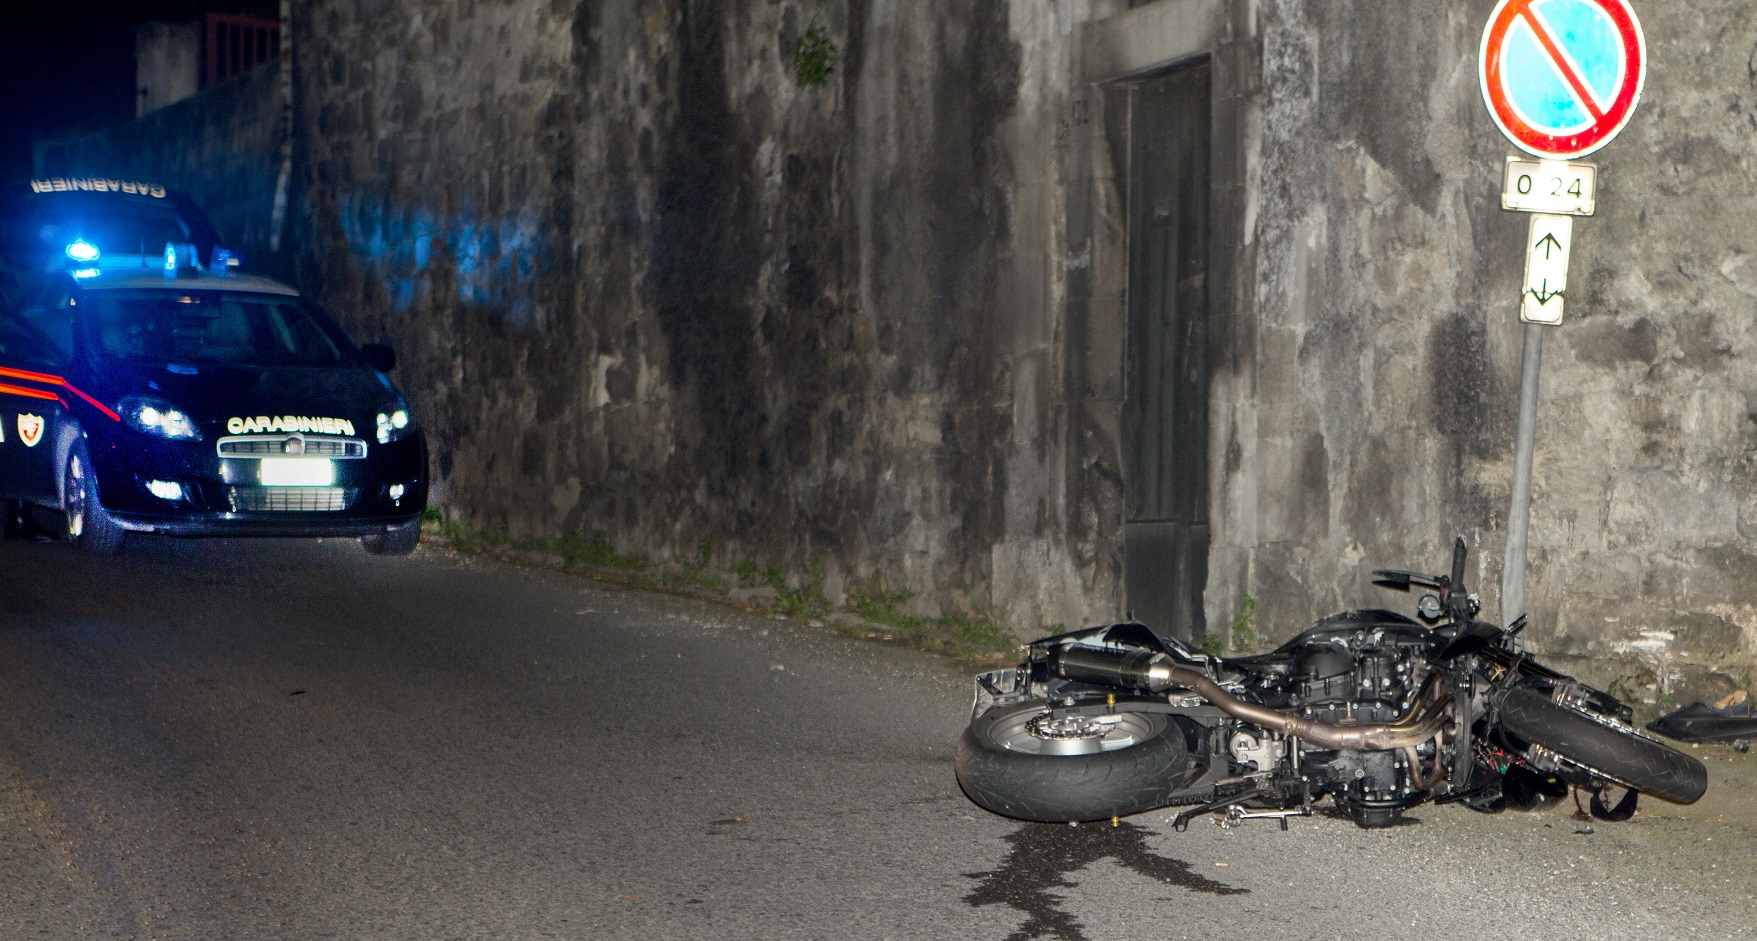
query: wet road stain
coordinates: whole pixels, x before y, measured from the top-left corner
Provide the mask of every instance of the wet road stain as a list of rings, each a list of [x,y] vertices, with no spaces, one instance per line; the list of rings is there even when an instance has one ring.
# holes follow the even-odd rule
[[[1081,923],[1059,907],[1065,898],[1052,890],[1076,888],[1079,884],[1065,877],[1107,857],[1132,871],[1157,881],[1195,891],[1221,895],[1243,894],[1250,891],[1221,883],[1198,874],[1188,862],[1154,855],[1145,838],[1153,832],[1125,822],[1117,827],[1094,825],[1075,827],[1053,824],[1025,824],[1006,839],[1011,847],[999,870],[965,875],[982,883],[963,899],[973,907],[1000,904],[1015,908],[1029,917],[1006,941],[1030,941],[1053,938],[1063,941],[1087,941]]]

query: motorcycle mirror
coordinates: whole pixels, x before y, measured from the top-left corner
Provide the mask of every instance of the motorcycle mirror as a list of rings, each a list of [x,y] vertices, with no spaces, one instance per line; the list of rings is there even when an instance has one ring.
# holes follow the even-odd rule
[[[1374,585],[1400,591],[1408,591],[1412,583],[1411,573],[1392,570],[1376,570],[1372,573],[1375,577],[1373,581]]]

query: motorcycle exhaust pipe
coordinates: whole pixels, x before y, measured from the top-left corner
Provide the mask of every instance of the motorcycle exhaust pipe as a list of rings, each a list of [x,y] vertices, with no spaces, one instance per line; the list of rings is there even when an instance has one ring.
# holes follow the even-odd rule
[[[1342,750],[1388,750],[1414,747],[1433,737],[1447,723],[1446,708],[1450,701],[1439,693],[1439,673],[1431,674],[1404,715],[1391,722],[1338,725],[1290,714],[1238,699],[1204,675],[1180,666],[1164,654],[1099,650],[1065,646],[1050,652],[1048,663],[1051,673],[1067,679],[1159,693],[1176,685],[1191,690],[1231,716],[1257,726],[1297,737],[1319,748]]]
[[[1161,692],[1176,684],[1171,677],[1175,664],[1166,654],[1140,651],[1123,652],[1064,646],[1051,651],[1048,662],[1052,673],[1066,679],[1151,692]]]

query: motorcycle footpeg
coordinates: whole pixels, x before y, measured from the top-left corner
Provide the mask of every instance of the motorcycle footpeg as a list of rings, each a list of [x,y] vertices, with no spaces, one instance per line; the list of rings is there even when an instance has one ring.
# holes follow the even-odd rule
[[[1283,810],[1246,811],[1236,804],[1227,808],[1226,814],[1219,824],[1227,830],[1240,825],[1246,820],[1259,819],[1273,819],[1278,821],[1282,832],[1289,831],[1288,818],[1310,816],[1312,811],[1307,807]]]
[[[1185,832],[1191,820],[1197,817],[1235,807],[1245,801],[1260,797],[1270,796],[1267,788],[1258,788],[1244,793],[1216,799],[1179,813],[1172,823],[1175,832]]]

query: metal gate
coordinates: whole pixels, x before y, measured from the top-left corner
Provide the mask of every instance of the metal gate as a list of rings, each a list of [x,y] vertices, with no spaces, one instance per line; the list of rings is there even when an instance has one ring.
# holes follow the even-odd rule
[[[1206,62],[1141,81],[1129,93],[1128,312],[1126,395],[1124,407],[1125,567],[1126,605],[1131,615],[1161,633],[1199,643],[1207,635],[1202,603],[1210,540],[1208,510],[1208,306],[1211,71]]]

